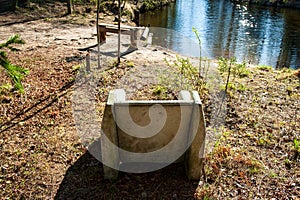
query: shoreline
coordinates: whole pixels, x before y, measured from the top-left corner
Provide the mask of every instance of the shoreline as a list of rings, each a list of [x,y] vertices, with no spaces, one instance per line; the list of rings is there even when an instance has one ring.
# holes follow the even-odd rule
[[[254,0],[230,0],[233,2],[238,4],[253,5],[260,6],[264,6],[278,8],[287,8],[296,9],[300,9],[300,3],[296,1],[292,1],[286,2],[277,0],[273,1],[267,0],[258,0],[260,1]]]

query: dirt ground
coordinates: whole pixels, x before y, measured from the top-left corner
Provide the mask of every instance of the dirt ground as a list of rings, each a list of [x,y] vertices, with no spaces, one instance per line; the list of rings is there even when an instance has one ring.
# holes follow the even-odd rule
[[[187,181],[183,164],[174,164],[158,171],[142,174],[121,173],[117,181],[104,181],[101,163],[90,155],[77,133],[72,111],[72,94],[78,69],[85,60],[87,52],[78,50],[78,48],[87,47],[96,43],[95,21],[92,13],[83,15],[79,14],[64,17],[60,16],[63,6],[54,8],[50,5],[42,8],[50,11],[44,15],[33,13],[39,18],[33,18],[30,14],[8,13],[0,16],[0,43],[14,34],[20,34],[27,44],[16,46],[20,51],[7,53],[11,62],[30,70],[23,83],[26,92],[22,95],[13,90],[2,90],[0,96],[0,159],[1,163],[0,176],[0,199],[167,199],[300,199],[300,173],[299,154],[293,141],[300,140],[299,97],[299,73],[288,70],[281,71],[259,68],[250,69],[250,74],[246,77],[232,80],[236,88],[232,86],[226,104],[228,109],[223,129],[211,153],[206,156],[205,176],[199,181]],[[151,47],[144,51],[137,51],[124,57],[121,67],[108,69],[104,74],[97,98],[101,106],[105,102],[109,89],[126,84],[124,77],[133,75],[139,93],[136,97],[143,98],[153,96],[153,89],[142,76],[135,76],[142,73],[146,67],[160,64],[165,65],[164,58],[176,59],[175,55],[162,49]],[[10,82],[6,75],[1,71],[0,85]],[[101,20],[113,23],[114,17],[101,15]],[[209,113],[209,106],[204,109]],[[152,74],[148,74],[151,80]]]
[[[25,40],[26,44],[16,46],[20,51],[7,53],[11,62],[30,70],[23,82],[25,93],[21,95],[17,92],[2,91],[1,100],[1,115],[0,119],[1,127],[1,152],[0,156],[1,168],[0,184],[2,189],[0,195],[1,199],[70,199],[78,198],[85,199],[104,199],[152,197],[177,198],[181,197],[192,198],[198,183],[185,180],[184,166],[180,165],[171,166],[163,170],[147,174],[121,174],[121,178],[116,182],[105,181],[103,177],[102,164],[90,155],[87,150],[82,144],[76,130],[72,115],[71,98],[76,71],[76,66],[84,62],[86,53],[78,50],[78,48],[87,47],[96,43],[95,19],[76,14],[65,17],[53,17],[53,13],[46,17],[40,16],[41,19],[32,18],[19,13],[8,13],[1,16],[0,33],[0,41],[3,42],[14,34],[20,34],[21,38]],[[102,21],[113,23],[114,16],[100,16]],[[10,82],[2,70],[0,83],[2,84]],[[183,189],[179,192],[173,189],[178,186]],[[172,176],[168,175],[170,170]]]

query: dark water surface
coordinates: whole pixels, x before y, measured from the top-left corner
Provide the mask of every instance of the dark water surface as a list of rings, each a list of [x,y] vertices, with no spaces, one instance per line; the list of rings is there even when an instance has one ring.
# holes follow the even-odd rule
[[[300,68],[300,10],[269,7],[248,6],[232,4],[229,0],[222,0],[218,1],[212,0],[177,0],[175,3],[156,11],[144,14],[140,16],[140,25],[151,25],[151,27],[160,27],[167,28],[160,32],[159,29],[153,29],[153,43],[160,44],[173,50],[187,55],[198,56],[199,52],[198,44],[195,35],[192,31],[192,27],[197,28],[201,36],[203,56],[211,58],[216,58],[220,56],[235,56],[240,61],[246,60],[252,64],[267,65],[277,68],[285,67]]]

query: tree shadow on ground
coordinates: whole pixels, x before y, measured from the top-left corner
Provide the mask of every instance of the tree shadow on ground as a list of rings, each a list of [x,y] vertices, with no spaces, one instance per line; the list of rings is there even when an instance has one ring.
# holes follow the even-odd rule
[[[48,95],[38,100],[37,102],[26,108],[25,108],[16,114],[15,116],[0,124],[0,133],[4,132],[19,124],[20,122],[28,120],[45,110],[53,105],[54,102],[58,101],[58,99],[68,94],[70,91],[75,82],[74,79],[66,84],[54,93]]]
[[[52,1],[31,0],[30,3],[28,2],[20,7],[19,5],[15,10],[13,10],[0,13],[1,18],[3,19],[0,19],[0,26],[8,26],[18,24],[35,21],[43,19],[58,18],[67,16],[67,7],[66,2],[55,1],[51,0]]]
[[[67,171],[55,197],[56,200],[61,199],[139,199],[143,198],[150,199],[194,199],[194,194],[198,185],[198,181],[189,181],[186,176],[183,163],[172,164],[164,168],[154,172],[136,174],[130,173],[120,172],[118,179],[114,181],[104,180],[102,163],[95,158],[88,152],[87,152],[79,158]],[[99,147],[99,143],[95,146]]]

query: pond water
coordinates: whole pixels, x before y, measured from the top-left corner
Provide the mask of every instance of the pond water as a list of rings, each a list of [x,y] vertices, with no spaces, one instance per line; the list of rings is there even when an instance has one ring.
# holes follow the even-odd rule
[[[246,61],[249,63],[257,65],[267,65],[276,68],[288,67],[293,68],[300,68],[300,9],[288,9],[269,7],[261,7],[253,5],[249,6],[234,4],[227,0],[222,0],[218,1],[212,0],[177,0],[176,2],[153,12],[145,13],[140,16],[140,25],[144,26],[149,24],[152,27],[162,27],[166,29],[152,29],[153,35],[153,43],[161,45],[183,54],[193,56],[199,56],[199,49],[197,39],[191,27],[196,27],[199,33],[202,45],[202,56],[213,58],[217,58],[221,56],[228,57],[234,56],[240,61]]]

